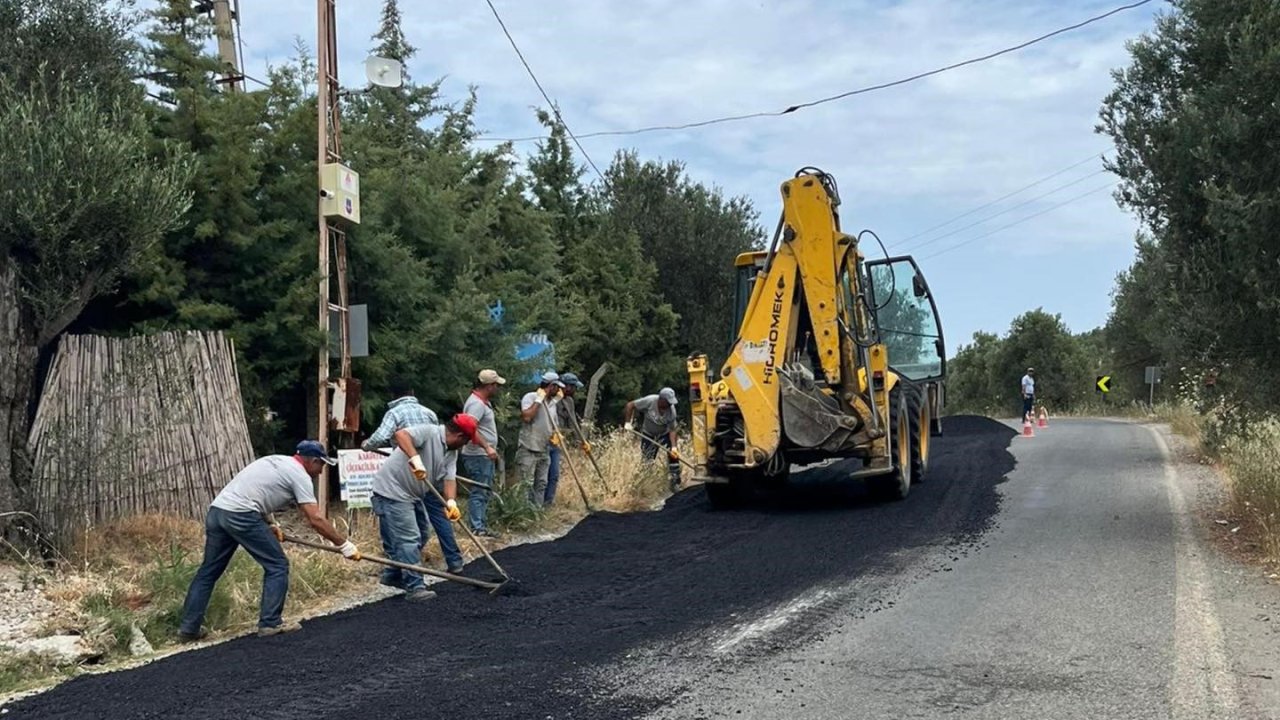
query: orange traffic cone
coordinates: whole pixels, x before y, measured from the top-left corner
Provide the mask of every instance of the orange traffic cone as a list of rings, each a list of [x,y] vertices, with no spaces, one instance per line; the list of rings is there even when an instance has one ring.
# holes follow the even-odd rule
[[[1035,435],[1031,418],[1031,413],[1027,413],[1024,418],[1022,437],[1033,437]]]
[[[1041,406],[1038,419],[1038,427],[1043,428],[1048,428],[1048,423],[1047,414],[1044,408]]]

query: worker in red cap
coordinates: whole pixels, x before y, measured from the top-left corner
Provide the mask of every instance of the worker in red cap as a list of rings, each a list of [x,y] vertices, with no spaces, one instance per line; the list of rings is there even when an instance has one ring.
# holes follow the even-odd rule
[[[444,532],[452,539],[451,522],[462,518],[456,500],[456,470],[458,450],[475,439],[478,424],[470,415],[458,414],[443,425],[417,425],[396,431],[393,436],[396,448],[374,475],[371,502],[373,510],[379,519],[379,531],[384,551],[389,558],[407,564],[420,564],[422,549],[428,540],[431,526],[442,536],[442,549],[446,547]],[[393,568],[385,568],[380,579],[382,584],[403,589],[410,600],[431,599],[436,594],[426,589],[420,574]],[[463,559],[452,541],[456,557],[446,556],[449,571],[457,572],[462,569]],[[445,499],[444,505],[422,483],[431,482]],[[433,522],[432,514],[437,514],[442,522]]]

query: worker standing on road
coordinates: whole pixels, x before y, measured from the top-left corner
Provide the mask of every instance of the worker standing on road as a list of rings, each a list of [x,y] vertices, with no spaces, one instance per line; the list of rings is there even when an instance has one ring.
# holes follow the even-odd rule
[[[556,372],[547,372],[542,376],[539,388],[524,395],[521,401],[521,428],[519,433],[516,460],[520,475],[520,482],[528,487],[529,502],[536,507],[544,507],[548,480],[551,442],[556,430],[552,410],[548,404],[565,386]]]
[[[576,390],[585,386],[574,372],[560,374],[560,381],[564,384],[560,394],[548,402],[553,411],[553,420],[556,427],[549,453],[548,482],[544,497],[544,504],[550,506],[554,501],[558,487],[561,454],[565,452],[564,439],[566,433],[574,432],[581,448],[589,454],[591,445],[577,432],[576,411],[574,400]]]
[[[1023,400],[1023,420],[1026,421],[1031,415],[1035,400],[1035,391],[1034,368],[1028,367],[1025,374],[1021,380],[1021,392]]]
[[[681,471],[677,446],[677,436],[678,418],[676,408],[678,402],[673,388],[665,387],[658,394],[645,396],[627,403],[624,412],[624,425],[628,431],[634,431],[633,416],[638,409],[642,414],[641,434],[653,441],[641,441],[642,454],[645,460],[655,460],[658,444],[667,449],[669,473],[673,492],[677,490],[681,483]]]
[[[361,446],[367,453],[376,449],[392,447],[395,433],[404,429],[421,425],[439,425],[438,416],[430,409],[422,405],[414,395],[412,387],[406,382],[400,381],[392,384],[392,392],[397,398],[388,404],[387,410],[379,427]],[[430,525],[437,535],[446,566],[452,572],[460,569],[464,564],[462,553],[455,536],[453,528],[438,500],[427,492],[423,500]],[[420,557],[414,563],[422,561]]]
[[[464,403],[463,412],[476,419],[478,430],[476,440],[463,447],[460,457],[463,472],[467,478],[493,489],[495,483],[498,439],[495,414],[491,403],[507,380],[491,369],[484,369],[479,372],[472,392]],[[473,532],[479,536],[491,536],[486,524],[488,502],[492,489],[471,487],[468,505],[468,521]]]
[[[205,518],[206,535],[203,560],[191,583],[184,604],[178,638],[189,643],[207,635],[201,626],[214,586],[226,569],[237,547],[243,547],[264,569],[258,636],[267,636],[300,629],[298,621],[283,623],[282,618],[289,582],[289,563],[282,549],[283,532],[270,516],[295,502],[304,518],[315,531],[338,547],[345,558],[359,560],[360,554],[356,546],[341,534],[320,514],[312,482],[326,467],[337,464],[318,441],[306,440],[299,443],[293,456],[271,455],[255,460],[238,473],[213,500]]]
[[[461,515],[456,502],[456,470],[458,450],[477,437],[477,421],[469,415],[457,414],[445,425],[418,425],[396,431],[393,437],[397,448],[373,476],[371,506],[379,521],[379,532],[384,551],[389,558],[402,563],[417,564],[421,563],[421,551],[429,536],[425,495],[434,497],[422,484],[432,482],[446,499],[443,507],[447,521],[460,519]],[[421,575],[397,568],[384,568],[380,580],[383,585],[404,589],[409,600],[425,600],[435,597],[435,593],[425,588]],[[449,567],[450,572],[461,572],[462,563],[460,559]]]
[[[438,425],[439,421],[436,413],[421,404],[414,395],[412,387],[402,381],[392,382],[391,390],[396,399],[389,402],[381,423],[374,433],[362,443],[361,448],[367,452],[392,446],[395,431],[412,426],[425,424]]]

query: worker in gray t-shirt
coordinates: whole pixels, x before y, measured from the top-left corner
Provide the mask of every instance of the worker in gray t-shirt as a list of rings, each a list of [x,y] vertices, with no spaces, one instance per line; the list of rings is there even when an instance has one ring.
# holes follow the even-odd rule
[[[421,550],[429,538],[426,498],[436,499],[423,483],[432,483],[445,498],[444,513],[447,521],[457,521],[462,517],[456,501],[456,470],[458,450],[477,436],[476,420],[467,414],[457,414],[444,425],[418,425],[396,431],[393,436],[397,448],[383,463],[373,477],[371,505],[379,520],[379,532],[385,553],[392,560],[413,565],[421,564]],[[405,590],[409,599],[424,600],[434,597],[435,593],[426,589],[420,574],[396,568],[386,568],[382,572],[380,583]],[[462,570],[460,558],[449,564],[448,570],[456,573]]]
[[[360,554],[355,545],[336,530],[320,513],[312,483],[327,466],[336,464],[319,442],[308,440],[299,443],[293,456],[273,455],[255,460],[238,473],[213,500],[206,516],[204,557],[187,593],[179,633],[180,640],[195,641],[207,634],[200,628],[213,589],[238,547],[242,547],[263,567],[264,575],[258,634],[264,636],[300,629],[298,622],[284,623],[281,618],[288,588],[289,566],[282,549],[283,531],[269,516],[291,504],[296,504],[310,526],[340,549],[345,558],[360,560]]]
[[[681,471],[677,446],[677,438],[678,418],[676,408],[678,402],[673,388],[663,387],[658,394],[648,395],[627,403],[624,412],[624,427],[629,431],[636,432],[633,419],[638,410],[641,414],[641,425],[638,432],[646,438],[641,440],[642,455],[647,460],[655,460],[659,444],[667,449],[668,466],[673,492],[678,489],[681,483]]]
[[[521,416],[522,424],[519,432],[516,459],[521,483],[527,486],[530,504],[540,508],[544,506],[550,463],[551,440],[556,431],[554,416],[549,401],[555,398],[564,386],[557,373],[548,371],[542,376],[538,389],[524,395],[521,401]]]
[[[465,477],[484,486],[471,488],[468,503],[468,521],[473,532],[480,536],[491,536],[486,524],[488,502],[497,476],[496,469],[498,438],[495,412],[492,403],[507,380],[491,369],[483,369],[478,373],[473,390],[464,403],[463,412],[477,420],[477,442],[465,445],[460,454],[461,469]]]

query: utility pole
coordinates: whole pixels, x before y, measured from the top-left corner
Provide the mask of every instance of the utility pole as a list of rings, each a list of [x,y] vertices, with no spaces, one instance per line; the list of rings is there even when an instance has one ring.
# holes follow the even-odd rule
[[[233,0],[196,0],[195,7],[197,11],[212,15],[218,42],[219,56],[224,68],[217,82],[225,87],[228,92],[240,91],[243,87],[242,61],[239,49],[239,16],[238,9]]]
[[[351,359],[348,300],[346,234],[334,220],[340,218],[353,223],[359,223],[358,176],[342,164],[342,157],[337,58],[335,0],[317,0],[318,102],[318,257],[319,277],[317,319],[322,336],[329,337],[331,312],[336,317],[340,366],[337,381],[331,379],[329,342],[324,344],[318,352],[317,393],[317,438],[322,445],[329,447],[330,430],[353,431],[358,429],[359,385],[351,376]],[[328,472],[318,480],[317,499],[321,513],[326,515],[329,496]],[[336,277],[331,278],[331,269],[336,269]]]

